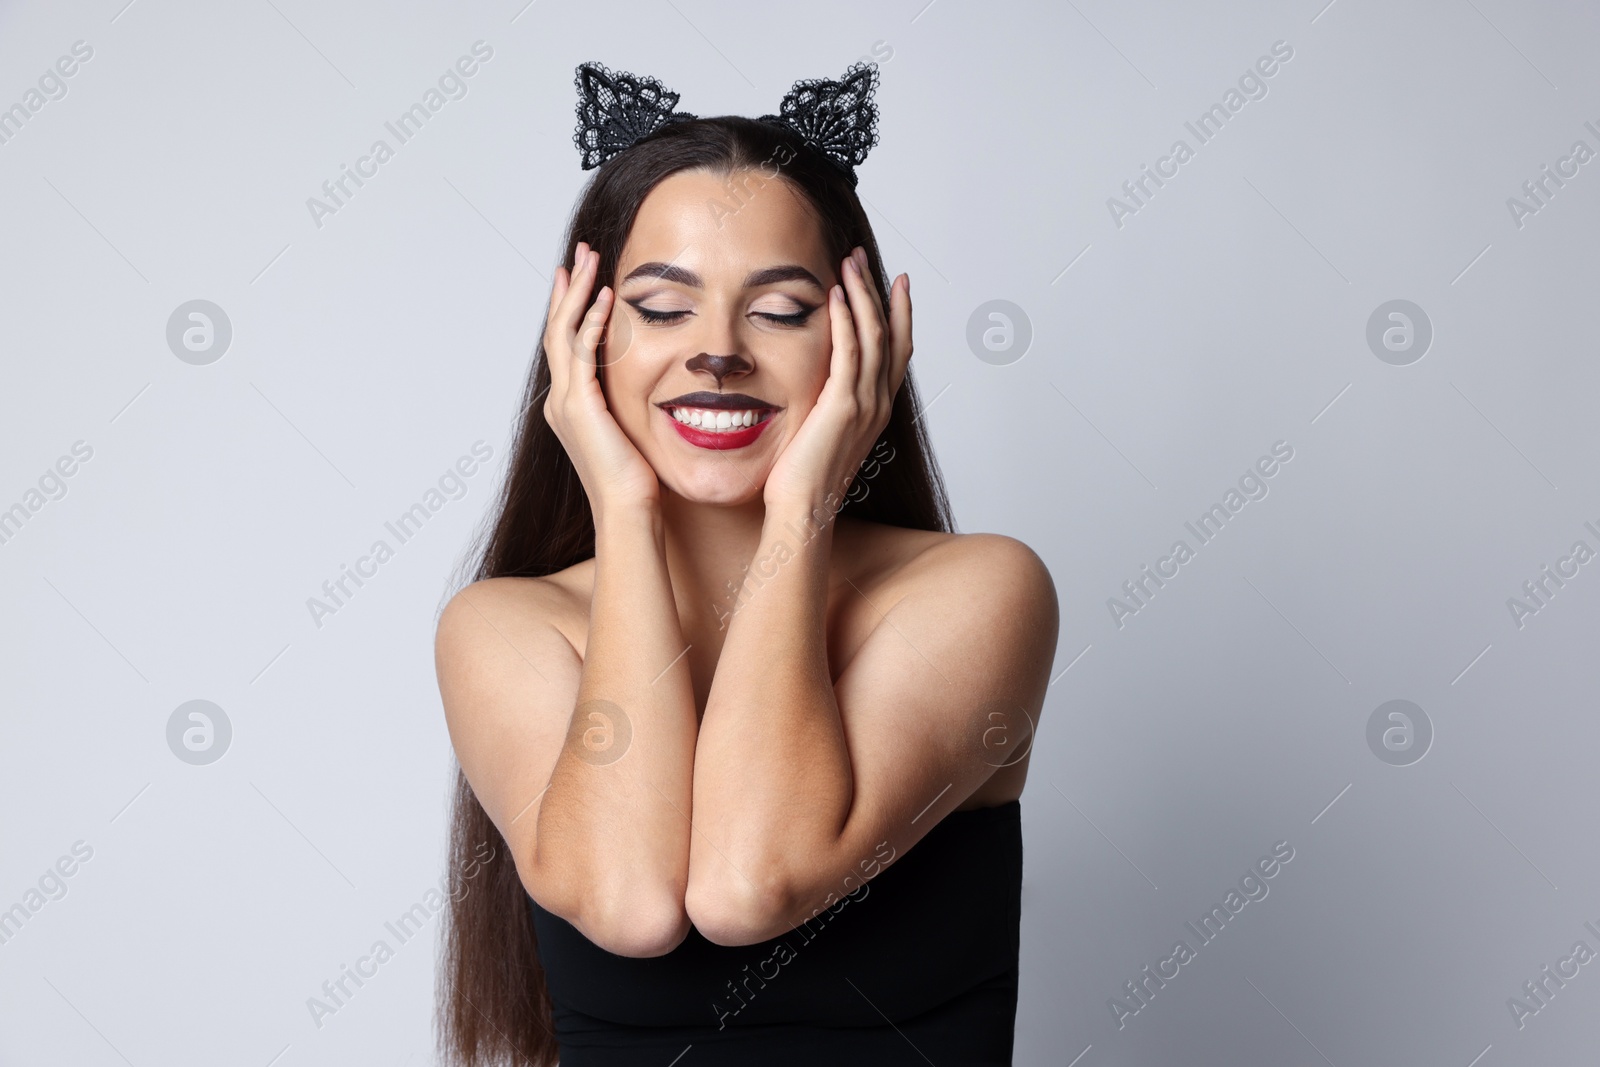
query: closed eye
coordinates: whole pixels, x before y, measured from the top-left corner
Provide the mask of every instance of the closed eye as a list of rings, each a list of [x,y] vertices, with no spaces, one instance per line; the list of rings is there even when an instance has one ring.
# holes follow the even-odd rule
[[[803,306],[801,311],[787,314],[781,314],[760,312],[754,314],[785,326],[797,327],[805,325],[810,316],[818,309],[814,306]]]
[[[810,316],[818,309],[814,306],[806,306],[797,312],[785,314],[759,312],[751,313],[756,316],[787,327],[799,327],[805,325]],[[645,323],[662,324],[678,321],[691,312],[685,310],[661,311],[648,308],[638,304],[632,304],[635,310]]]
[[[689,313],[683,310],[664,312],[654,310],[635,304],[633,306],[643,321],[650,323],[664,323],[674,321]]]

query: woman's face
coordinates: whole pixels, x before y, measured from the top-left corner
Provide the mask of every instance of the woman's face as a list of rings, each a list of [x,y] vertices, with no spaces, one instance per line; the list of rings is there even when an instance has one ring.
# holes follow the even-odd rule
[[[667,490],[701,503],[736,504],[758,499],[772,465],[812,408],[828,375],[832,346],[826,294],[839,278],[811,209],[788,182],[744,170],[727,177],[703,169],[677,173],[657,184],[642,204],[616,268],[616,297],[602,354],[608,408]]]

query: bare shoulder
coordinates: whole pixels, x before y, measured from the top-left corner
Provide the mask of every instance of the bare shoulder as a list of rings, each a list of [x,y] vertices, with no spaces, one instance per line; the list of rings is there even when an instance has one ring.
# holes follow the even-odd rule
[[[446,604],[438,619],[435,636],[435,667],[447,722],[459,755],[491,737],[496,724],[521,715],[525,709],[519,706],[529,699],[558,701],[578,659],[569,639],[576,608],[571,591],[546,578],[501,577],[479,580],[458,591]]]
[[[857,562],[851,579],[865,592],[869,587],[891,604],[914,595],[920,600],[934,599],[945,605],[982,599],[1003,604],[1008,611],[1025,611],[1031,624],[1043,623],[1048,617],[1052,631],[1058,623],[1058,605],[1053,581],[1043,560],[1026,543],[1007,535],[991,533],[963,534],[900,528],[856,520],[851,526],[846,548]]]
[[[1036,593],[1054,593],[1048,570],[1040,557],[1026,543],[1007,535],[992,533],[942,534],[939,540],[927,546],[913,562],[915,569],[907,577],[918,581],[953,580],[989,585],[996,582],[1017,582]]]
[[[1059,611],[1055,588],[1046,565],[1027,544],[1006,535],[909,531],[861,524],[850,535],[859,571],[851,580],[860,596],[843,599],[857,635],[838,689],[847,733],[857,741],[864,775],[873,775],[871,753],[880,745],[895,756],[885,759],[890,780],[925,773],[960,786],[950,799],[963,810],[997,805],[1020,797],[1025,784],[1034,731],[1041,714],[1059,632]],[[938,739],[920,759],[906,759],[905,739],[912,732]]]
[[[951,534],[941,533],[930,539],[906,539],[907,559],[885,582],[886,600],[907,614],[957,634],[968,662],[1009,663],[1022,668],[1025,661],[1043,661],[1046,671],[1053,656],[1059,628],[1059,608],[1054,584],[1043,560],[1028,545],[1010,536],[991,533]]]
[[[553,629],[579,648],[587,614],[587,593],[581,581],[583,571],[592,568],[592,560],[545,577],[500,577],[477,580],[454,594],[440,614],[436,630],[436,651],[442,666],[446,659],[473,657],[473,652],[509,653],[537,634]]]
[[[569,637],[581,607],[569,584],[550,578],[503,577],[477,581],[454,594],[439,617],[435,638],[436,673],[448,731],[458,761],[482,806],[510,845],[519,865],[531,854],[537,805],[558,756],[581,675],[581,660]]]

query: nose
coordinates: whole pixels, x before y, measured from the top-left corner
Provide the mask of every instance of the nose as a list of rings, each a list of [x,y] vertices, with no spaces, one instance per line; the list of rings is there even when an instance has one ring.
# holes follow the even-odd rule
[[[752,367],[748,360],[736,354],[728,355],[713,355],[702,352],[686,361],[686,369],[692,372],[705,370],[711,372],[720,390],[724,378],[732,374],[749,371]]]

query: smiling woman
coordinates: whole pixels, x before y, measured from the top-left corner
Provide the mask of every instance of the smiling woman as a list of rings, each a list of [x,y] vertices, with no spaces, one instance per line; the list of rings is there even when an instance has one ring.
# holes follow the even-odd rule
[[[853,172],[875,140],[874,68],[859,64],[841,81],[800,82],[775,116],[699,118],[672,110],[678,97],[654,81],[580,66],[579,147],[596,174],[576,209],[528,385],[511,467],[471,585],[455,594],[438,621],[437,672],[459,767],[451,850],[458,859],[486,840],[497,854],[478,887],[453,897],[440,993],[441,1046],[446,1063],[579,1066],[646,1062],[712,1064],[1009,1063],[1016,1005],[1022,861],[1019,799],[1057,637],[1057,603],[1048,570],[1025,544],[996,534],[955,535],[909,373],[912,320],[909,277],[887,286]],[[703,208],[781,155],[789,162],[732,215]],[[741,589],[754,562],[764,580],[733,614],[718,607],[723,589]]]
[[[651,441],[641,451],[656,473],[675,485],[681,477],[726,501],[747,494],[758,469],[771,465],[785,435],[800,425],[828,375],[829,315],[829,289],[819,277],[836,277],[813,210],[793,185],[755,202],[733,219],[713,219],[696,208],[723,187],[721,175],[698,168],[672,174],[654,187],[642,203],[617,269],[619,302],[612,310],[599,355],[616,420],[632,442]],[[732,465],[714,468],[704,465],[698,449],[725,451]],[[662,397],[666,381],[713,386]],[[763,397],[724,386],[762,381]],[[692,355],[676,360],[686,335],[694,338]],[[708,471],[720,487],[702,482]]]
[[[680,437],[698,447],[716,449],[744,448],[756,441],[780,407],[740,392],[728,393],[697,390],[655,404],[674,420]],[[674,285],[703,293],[706,287],[699,275],[680,266],[653,261],[630,270],[619,287],[634,294],[622,297],[644,324],[659,325],[682,322],[696,313],[689,307],[650,307],[657,290]],[[802,328],[822,304],[823,284],[802,265],[786,265],[754,270],[743,279],[742,290],[753,295],[773,286],[777,296],[784,296],[783,287],[806,283],[818,296],[809,303],[790,294],[783,300],[767,301],[767,308],[797,307],[797,311],[761,310],[759,304],[748,314],[776,327]],[[703,171],[691,171],[668,179],[651,194],[651,199],[666,196],[646,217],[664,212],[682,214],[683,202],[699,195],[696,186],[715,180]],[[719,386],[731,375],[741,375],[753,369],[750,361],[737,354],[719,355],[700,353],[685,363],[686,370],[708,370]]]

